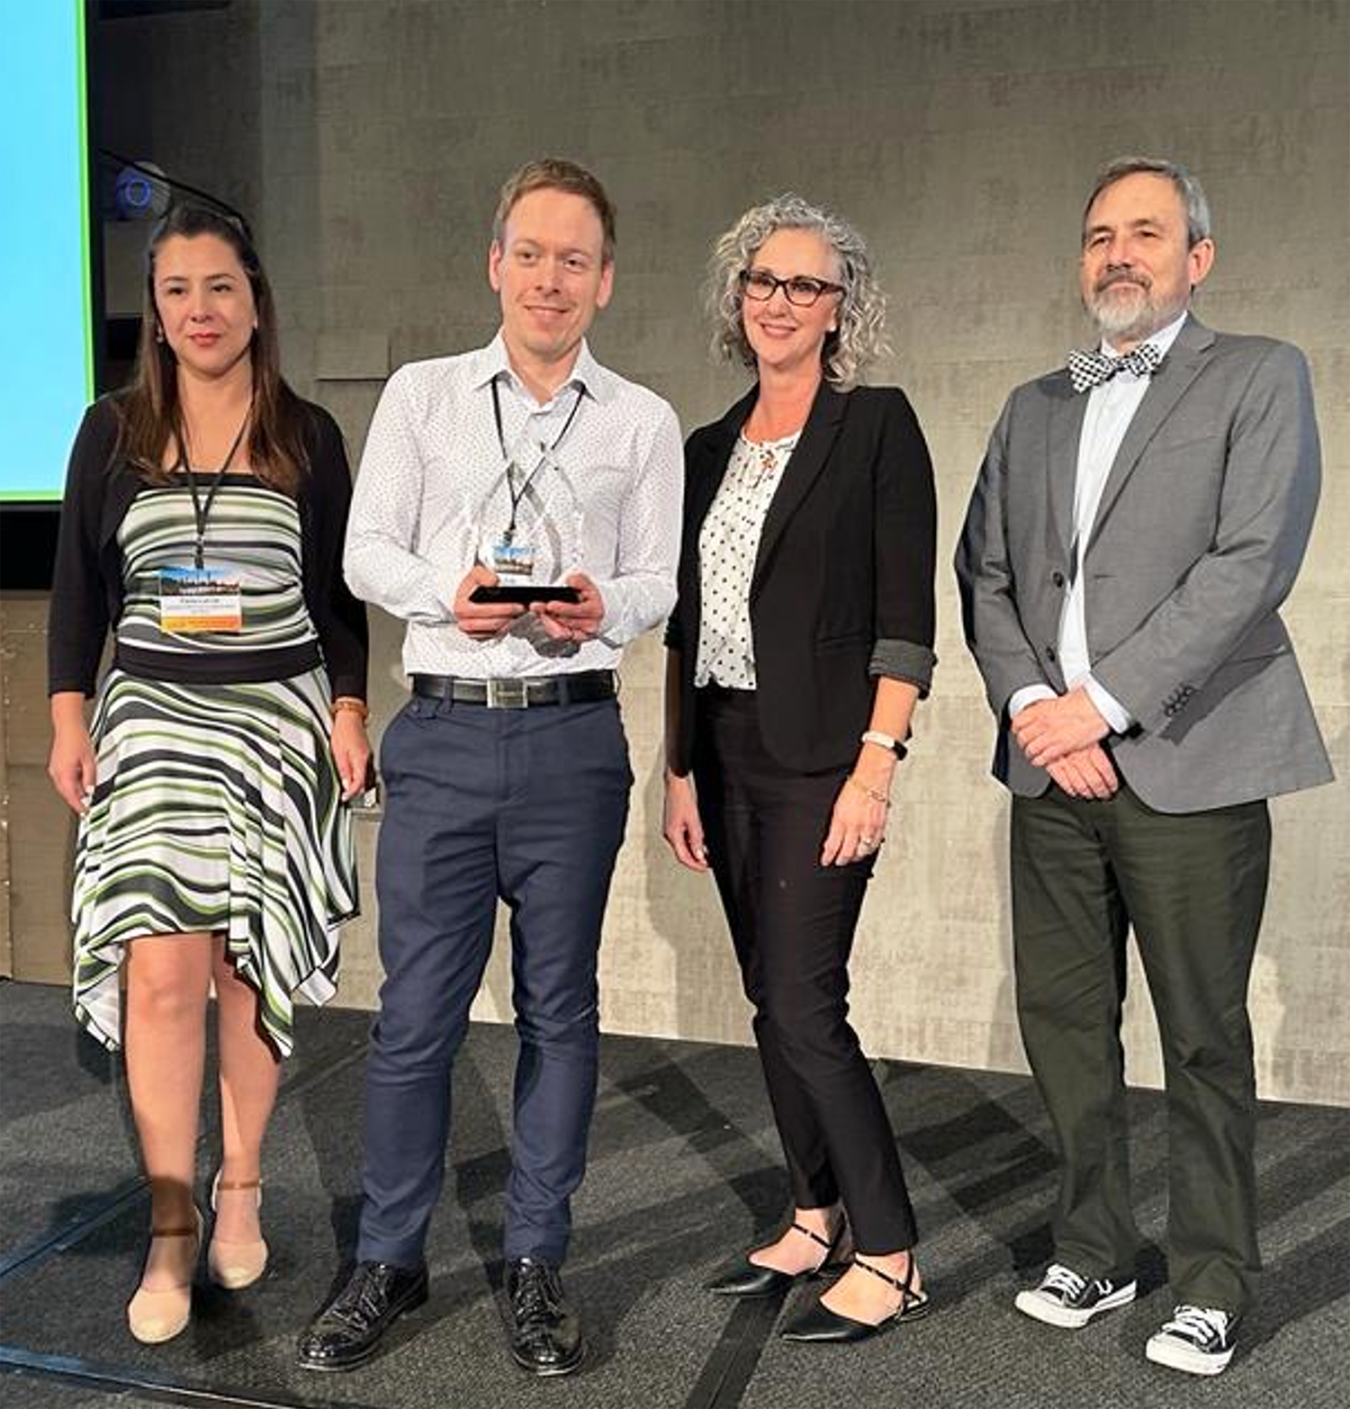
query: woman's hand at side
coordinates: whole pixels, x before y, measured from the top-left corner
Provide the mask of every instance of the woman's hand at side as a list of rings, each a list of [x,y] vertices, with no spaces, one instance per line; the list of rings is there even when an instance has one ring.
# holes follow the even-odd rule
[[[884,837],[889,811],[888,798],[894,763],[860,758],[858,765],[844,781],[836,797],[820,860],[822,866],[847,865],[863,859],[877,850]]]
[[[363,719],[358,711],[349,709],[335,711],[330,739],[334,763],[341,782],[343,799],[349,801],[364,791],[371,757],[371,751]]]
[[[50,701],[53,730],[53,742],[49,758],[48,774],[58,794],[79,815],[86,813],[96,780],[96,755],[84,716],[84,697],[79,691],[53,693]]]
[[[663,834],[679,862],[691,870],[705,873],[709,868],[704,834],[692,780],[689,776],[679,776],[666,769]]]

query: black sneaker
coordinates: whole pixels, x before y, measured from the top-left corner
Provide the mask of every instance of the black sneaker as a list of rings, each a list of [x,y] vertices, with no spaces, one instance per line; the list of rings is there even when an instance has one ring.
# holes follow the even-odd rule
[[[1098,1314],[1126,1305],[1135,1299],[1136,1281],[1119,1282],[1106,1278],[1086,1278],[1063,1265],[1056,1263],[1049,1266],[1037,1288],[1020,1291],[1015,1300],[1016,1309],[1044,1323],[1067,1329],[1080,1329]]]
[[[1146,1356],[1150,1361],[1191,1374],[1216,1375],[1226,1368],[1234,1353],[1238,1318],[1221,1309],[1179,1305],[1174,1309],[1173,1316],[1146,1344]]]

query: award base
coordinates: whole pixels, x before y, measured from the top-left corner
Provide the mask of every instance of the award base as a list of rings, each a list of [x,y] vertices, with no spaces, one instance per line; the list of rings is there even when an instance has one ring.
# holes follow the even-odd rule
[[[527,606],[531,603],[557,601],[576,603],[581,599],[577,588],[563,584],[498,584],[477,586],[470,595],[469,600],[476,604],[510,603]]]

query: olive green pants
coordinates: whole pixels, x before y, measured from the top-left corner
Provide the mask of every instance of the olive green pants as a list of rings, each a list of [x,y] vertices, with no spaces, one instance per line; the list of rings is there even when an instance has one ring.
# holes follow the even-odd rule
[[[1086,1275],[1133,1277],[1139,1237],[1131,1206],[1120,1023],[1126,984],[1126,939],[1133,928],[1158,1023],[1165,1071],[1169,1143],[1167,1257],[1177,1301],[1242,1313],[1252,1299],[1259,1266],[1255,1179],[1255,1086],[1246,992],[1267,889],[1271,830],[1265,801],[1181,815],[1152,811],[1124,785],[1105,801],[1073,799],[1055,787],[1039,798],[1014,798],[1011,831],[1011,875],[1018,1014],[1026,1052],[1060,1144],[1060,1191],[1054,1219],[1055,1259]]]

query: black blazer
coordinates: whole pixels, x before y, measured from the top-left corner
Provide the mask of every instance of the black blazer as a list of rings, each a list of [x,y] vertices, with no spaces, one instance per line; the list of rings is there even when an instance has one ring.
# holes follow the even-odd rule
[[[936,508],[930,455],[913,410],[899,388],[858,388],[843,394],[823,383],[766,516],[751,585],[750,608],[761,732],[767,750],[786,767],[810,773],[848,766],[870,718],[876,675],[910,680],[926,695],[933,669]],[[694,675],[701,627],[699,533],[724,474],[735,440],[757,400],[756,387],[717,422],[694,431],[686,443],[686,481],[678,598],[665,640],[681,654],[681,724],[673,767],[683,775],[692,764],[695,724]]]

